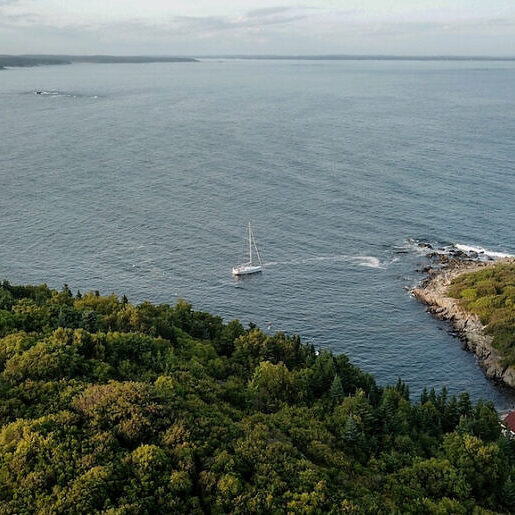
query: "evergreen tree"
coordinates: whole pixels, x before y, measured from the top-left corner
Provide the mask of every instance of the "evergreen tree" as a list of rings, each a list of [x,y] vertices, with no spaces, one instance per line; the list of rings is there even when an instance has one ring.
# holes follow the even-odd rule
[[[511,513],[515,512],[515,483],[510,476],[505,482],[502,489],[502,500],[503,504]]]
[[[443,418],[442,423],[443,426],[446,431],[451,431],[456,427],[459,422],[460,414],[457,400],[455,396],[452,396],[447,404]]]
[[[355,420],[353,415],[351,414],[346,421],[343,433],[343,437],[347,442],[355,443],[359,440],[360,436],[360,430],[358,425]]]
[[[427,387],[424,387],[421,394],[420,399],[420,404],[422,405],[429,401],[429,396],[428,392]]]
[[[73,296],[73,295],[68,285],[69,284],[64,283],[62,289],[62,293],[66,295],[67,297],[72,298]]]
[[[447,405],[447,394],[448,396],[447,388],[444,386],[441,391],[440,395],[437,397],[437,401],[436,405],[439,410],[442,414],[444,413]]]
[[[395,388],[401,395],[404,399],[409,399],[409,388],[399,377],[395,387]]]
[[[464,392],[460,394],[458,401],[458,410],[460,415],[463,416],[470,416],[470,415],[472,411],[472,404],[468,392]]]
[[[330,397],[337,402],[340,402],[344,397],[344,393],[341,380],[339,376],[340,375],[335,375],[330,389]]]

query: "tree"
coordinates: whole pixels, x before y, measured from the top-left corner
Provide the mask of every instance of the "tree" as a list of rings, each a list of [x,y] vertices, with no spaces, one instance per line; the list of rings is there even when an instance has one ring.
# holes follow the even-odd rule
[[[281,362],[276,365],[269,362],[262,362],[256,369],[249,385],[249,388],[253,394],[258,407],[266,412],[278,410],[281,402],[291,402],[302,397],[304,392],[302,386],[294,374],[290,373],[284,364]]]
[[[335,375],[330,390],[329,394],[332,399],[337,402],[339,402],[343,399],[344,395],[344,393],[340,377],[337,375]]]
[[[332,383],[337,372],[334,357],[329,351],[323,350],[317,357],[311,369],[311,374],[310,387],[315,397],[318,397],[329,392]]]
[[[507,477],[507,470],[505,459],[502,455],[498,446],[492,443],[484,443],[478,438],[468,434],[451,433],[444,437],[443,450],[450,463],[462,474],[471,488],[471,492],[475,499],[481,502],[485,502],[491,505],[495,505],[495,492],[500,492],[500,487]]]
[[[470,395],[466,392],[464,392],[460,394],[458,401],[458,409],[460,416],[468,416],[471,414],[472,410],[472,404],[470,400]]]
[[[343,433],[343,439],[352,444],[358,443],[361,437],[361,432],[357,423],[353,415],[350,415],[347,419],[344,428]]]

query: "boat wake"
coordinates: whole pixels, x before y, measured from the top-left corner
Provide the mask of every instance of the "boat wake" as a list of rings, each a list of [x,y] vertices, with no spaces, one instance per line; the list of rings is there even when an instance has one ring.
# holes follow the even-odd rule
[[[88,95],[80,94],[69,92],[62,91],[54,89],[48,90],[32,90],[32,94],[39,96],[51,97],[52,98],[56,97],[77,98],[86,98],[97,99],[100,97],[97,95]]]
[[[385,269],[388,265],[397,260],[395,258],[388,262],[382,261],[378,258],[374,256],[357,256],[347,255],[322,256],[284,261],[274,261],[266,262],[262,265],[265,267],[270,267],[288,265],[293,265],[312,264],[322,262],[346,262],[370,268],[381,269]]]

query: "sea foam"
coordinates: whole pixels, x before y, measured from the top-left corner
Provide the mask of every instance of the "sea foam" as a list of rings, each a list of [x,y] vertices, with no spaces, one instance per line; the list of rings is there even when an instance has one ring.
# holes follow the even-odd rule
[[[482,247],[477,246],[473,246],[461,244],[456,244],[455,247],[457,249],[468,253],[475,252],[482,255],[494,258],[505,258],[514,257],[514,255],[512,254],[488,250]]]
[[[306,258],[284,261],[272,261],[264,263],[265,267],[279,266],[284,265],[292,265],[309,264],[323,262],[349,262],[357,264],[359,266],[363,266],[371,268],[385,268],[386,264],[382,262],[375,256],[363,256],[341,255],[333,255],[331,256],[321,256]]]

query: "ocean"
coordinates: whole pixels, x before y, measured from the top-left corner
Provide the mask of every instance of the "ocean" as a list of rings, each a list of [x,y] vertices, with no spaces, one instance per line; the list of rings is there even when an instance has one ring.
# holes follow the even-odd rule
[[[174,303],[180,297],[192,303],[195,309],[255,323],[265,330],[302,334],[303,341],[346,355],[384,385],[402,378],[416,397],[424,386],[470,392],[472,397],[491,400],[501,409],[515,405],[515,395],[488,382],[471,353],[464,352],[446,324],[431,318],[407,290],[424,277],[416,271],[428,263],[416,241],[442,245],[478,246],[493,252],[515,254],[515,62],[261,61],[211,59],[193,63],[125,64],[77,64],[0,71],[0,277],[15,283],[48,283],[51,287],[124,293],[134,302]],[[250,220],[265,264],[263,274],[241,279],[232,278],[231,268],[246,259],[246,227]]]

